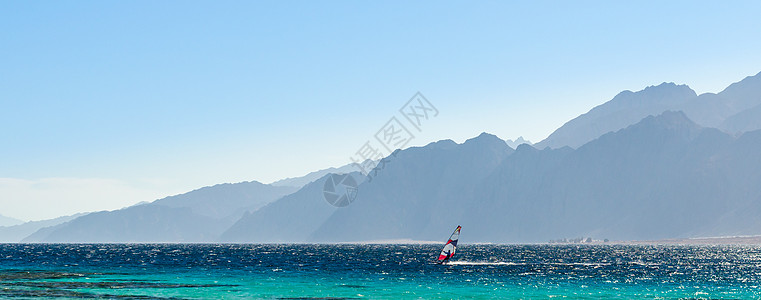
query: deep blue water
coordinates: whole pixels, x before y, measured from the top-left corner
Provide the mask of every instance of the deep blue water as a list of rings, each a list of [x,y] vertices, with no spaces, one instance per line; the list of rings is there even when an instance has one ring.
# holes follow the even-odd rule
[[[0,244],[0,298],[54,298],[193,299],[363,298],[374,299],[409,298],[540,298],[561,297],[575,299],[750,299],[761,298],[761,247],[723,246],[621,246],[529,245],[462,245],[450,266],[434,264],[440,245],[234,245],[180,244],[133,245],[115,244]]]

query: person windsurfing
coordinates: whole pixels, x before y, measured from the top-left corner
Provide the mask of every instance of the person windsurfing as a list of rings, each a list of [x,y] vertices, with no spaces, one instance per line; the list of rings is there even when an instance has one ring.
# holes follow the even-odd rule
[[[447,250],[445,253],[445,258],[438,263],[442,264],[446,264],[451,256],[451,251]]]
[[[459,237],[461,226],[457,226],[457,227],[448,240],[441,252],[438,259],[438,264],[443,264],[447,262],[455,253],[457,244]]]

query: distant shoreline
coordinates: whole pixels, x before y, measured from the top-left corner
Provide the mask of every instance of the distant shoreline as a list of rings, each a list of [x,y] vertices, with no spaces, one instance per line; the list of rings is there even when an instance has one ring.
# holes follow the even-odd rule
[[[337,244],[396,244],[407,245],[428,244],[443,244],[447,241],[427,241],[423,240],[401,239],[390,239],[388,240],[378,240],[364,241],[344,242],[334,243]]]
[[[483,242],[464,242],[459,245],[581,245],[579,246],[588,245],[592,246],[607,245],[761,245],[761,235],[746,236],[706,237],[652,240],[633,240],[629,241],[615,240],[605,242],[601,240],[594,240],[591,242],[541,242],[537,243]],[[387,239],[385,240],[355,241],[347,242],[332,242],[328,243],[314,242],[294,242],[242,243],[216,242],[88,242],[56,243],[46,243],[0,242],[0,245],[7,244],[47,244],[51,245],[60,244],[112,244],[135,245],[173,245],[177,244],[222,245],[329,245],[377,245],[381,244],[402,245],[444,245],[443,241],[434,241],[403,239]]]
[[[716,237],[703,237],[693,238],[671,239],[653,240],[631,241],[613,241],[606,244],[641,245],[761,245],[761,235],[754,235],[752,236],[738,236]]]

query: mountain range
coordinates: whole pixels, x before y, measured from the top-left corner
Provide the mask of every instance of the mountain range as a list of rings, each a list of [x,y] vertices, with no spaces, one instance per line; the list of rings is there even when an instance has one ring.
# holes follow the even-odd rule
[[[733,84],[717,94],[697,94],[686,85],[665,83],[635,92],[623,91],[611,100],[564,124],[543,141],[533,145],[524,140],[506,141],[485,132],[460,144],[447,140],[402,150],[384,159],[369,178],[355,172],[351,165],[266,184],[251,182],[218,185],[114,211],[90,213],[56,225],[42,228],[24,238],[24,242],[235,242],[258,243],[311,242],[352,242],[406,239],[413,240],[441,240],[458,224],[463,226],[463,240],[467,242],[545,242],[552,239],[586,236],[598,239],[631,240],[761,234],[761,151],[761,73]],[[323,197],[326,182],[334,182],[336,172],[357,180],[356,199],[347,207],[333,207]]]
[[[0,215],[0,226],[9,226],[18,225],[18,224],[25,223],[23,221],[13,218]]]
[[[708,93],[698,95],[686,85],[677,85],[673,83],[663,83],[657,86],[648,87],[639,92],[624,91],[615,96],[612,100],[600,105],[568,122],[552,133],[549,137],[534,146],[539,149],[547,147],[558,148],[566,146],[577,148],[606,133],[622,129],[650,115],[657,115],[667,110],[682,111],[692,120],[701,126],[719,128],[731,134],[740,134],[744,132],[761,129],[761,73],[732,84],[718,94]]]
[[[99,243],[120,242],[214,242],[222,231],[229,227],[248,211],[258,209],[270,202],[275,200],[298,189],[297,187],[268,185],[253,181],[233,184],[222,184],[203,188],[183,194],[164,198],[147,204],[141,204],[118,210],[91,213],[61,224],[40,230],[22,240],[24,242],[95,242]]]
[[[300,177],[288,178],[276,181],[270,184],[276,186],[285,186],[298,187],[300,188],[325,176],[329,174],[343,174],[352,172],[357,171],[357,167],[351,164],[348,164],[341,167],[336,168],[332,167],[327,169],[311,172],[306,175]],[[373,165],[376,164],[370,161],[366,161],[361,164],[366,165]]]
[[[374,180],[360,184],[357,200],[348,207],[318,213],[319,217],[307,223],[301,223],[301,216],[309,216],[318,207],[326,207],[315,191],[304,190],[269,205],[256,213],[244,216],[236,225],[240,228],[256,228],[257,235],[245,230],[228,231],[221,241],[236,242],[353,242],[396,239],[437,240],[451,224],[459,224],[468,230],[468,240],[482,242],[544,242],[556,238],[583,236],[620,239],[650,239],[701,236],[758,234],[761,228],[761,187],[751,183],[761,179],[756,171],[761,165],[756,149],[761,149],[761,131],[754,131],[735,138],[716,129],[702,127],[689,120],[683,112],[665,112],[613,133],[609,133],[577,149],[568,148],[539,150],[528,145],[521,145],[515,151],[493,135],[483,134],[462,144],[446,141],[400,151],[394,159]]]
[[[17,222],[16,225],[8,226],[0,226],[0,243],[16,243],[41,230],[44,232],[52,228],[57,225],[70,221],[87,214],[86,212],[73,215],[60,217],[52,219],[46,220],[25,222],[21,221]]]

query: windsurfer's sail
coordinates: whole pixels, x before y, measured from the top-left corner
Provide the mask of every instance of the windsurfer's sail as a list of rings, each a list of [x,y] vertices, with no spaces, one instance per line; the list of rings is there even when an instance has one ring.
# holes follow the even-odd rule
[[[443,263],[453,256],[455,253],[458,240],[461,228],[461,226],[457,226],[457,227],[452,234],[442,250],[439,256],[438,261]]]

